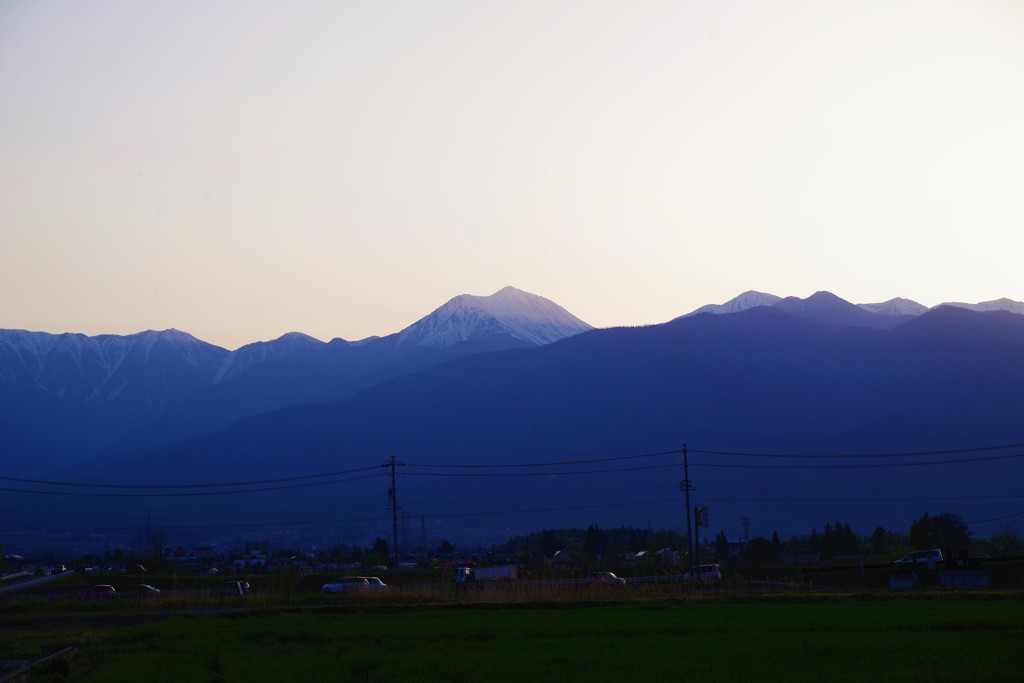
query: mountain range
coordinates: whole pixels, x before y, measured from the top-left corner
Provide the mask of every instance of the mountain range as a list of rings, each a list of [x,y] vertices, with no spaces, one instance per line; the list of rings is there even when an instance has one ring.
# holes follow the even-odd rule
[[[148,331],[128,336],[57,334],[0,329],[0,448],[13,455],[11,472],[37,475],[108,450],[134,455],[152,445],[219,429],[240,418],[300,402],[345,396],[390,377],[416,371],[467,354],[545,344],[592,328],[548,299],[507,287],[490,296],[460,295],[398,333],[351,342],[338,338],[326,343],[300,333],[289,333],[273,341],[248,344],[231,353],[177,330]]]
[[[229,352],[173,330],[115,338],[0,331],[0,444],[14,473],[100,483],[196,484],[281,479],[375,468],[393,454],[405,462],[403,510],[448,533],[542,526],[554,514],[563,522],[680,523],[679,450],[688,443],[695,493],[733,526],[753,510],[766,531],[807,531],[808,520],[897,526],[960,496],[995,499],[1024,474],[1014,457],[925,466],[914,456],[873,460],[837,456],[940,452],[1019,442],[1024,382],[1024,319],[1011,301],[926,308],[903,299],[857,306],[824,291],[801,300],[752,292],[656,326],[596,330],[547,300],[508,287],[489,297],[459,296],[399,333],[357,342],[321,342],[299,334]],[[277,491],[243,498],[285,520],[285,510],[374,510],[374,521],[364,523],[356,512],[336,519],[338,528],[386,528],[381,473],[372,480]],[[187,510],[221,520],[237,510],[239,495],[188,500]],[[184,514],[181,500],[151,500],[147,504],[169,516]]]

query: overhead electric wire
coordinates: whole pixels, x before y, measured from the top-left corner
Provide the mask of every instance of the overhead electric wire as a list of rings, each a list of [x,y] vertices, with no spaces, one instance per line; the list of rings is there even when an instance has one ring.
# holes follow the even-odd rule
[[[378,465],[352,469],[308,475],[261,480],[196,484],[163,484],[159,485],[145,484],[102,484],[31,479],[7,477],[0,477],[0,481],[8,481],[70,487],[95,488],[138,489],[208,488],[257,485],[280,483],[348,474],[378,469]]]
[[[108,484],[10,477],[0,476],[0,481],[37,484],[65,487],[86,488],[161,490],[176,489],[216,488],[263,485],[323,478],[376,470],[379,464],[365,467],[303,475],[256,480],[206,483],[150,484]],[[1013,448],[1024,448],[1024,443],[939,450],[884,453],[811,454],[805,453],[771,453],[686,449],[689,454],[782,459],[879,458],[909,457],[992,451]],[[490,463],[476,464],[454,463],[406,463],[411,467],[443,469],[501,469],[535,467],[547,467],[622,461],[683,454],[682,448],[662,451],[604,458],[568,459],[526,463]],[[941,464],[1017,458],[1024,454],[928,462],[920,464]],[[762,466],[694,462],[690,466],[701,467],[716,467],[753,468]],[[802,466],[781,466],[781,468],[873,467],[836,465]],[[571,474],[610,471],[631,471],[630,470],[600,470],[557,473],[551,474]],[[905,466],[909,464],[897,463],[882,466]],[[0,489],[4,491],[28,491],[20,489]]]
[[[982,496],[944,496],[910,497],[905,496],[897,497],[865,497],[843,498],[830,497],[826,498],[733,498],[713,497],[707,498],[708,501],[731,502],[791,502],[814,503],[845,502],[928,502],[951,501],[986,501],[1023,499],[1024,495],[1003,495],[995,496],[986,495]]]
[[[486,477],[499,477],[503,478],[518,477],[547,477],[561,475],[573,475],[607,473],[626,472],[673,468],[678,468],[677,464],[670,465],[658,465],[645,467],[593,470],[586,470],[559,472],[498,473],[453,473],[431,472],[418,472],[402,471],[403,476],[440,477],[469,477],[473,478]]]
[[[318,482],[254,489],[240,489],[221,491],[208,491],[161,493],[109,493],[87,492],[50,491],[23,489],[0,488],[0,491],[8,492],[80,497],[131,498],[192,497],[257,493],[292,489],[305,488],[357,481],[373,478],[369,476],[362,476],[348,479]]]
[[[681,448],[673,450],[633,455],[588,459],[551,461],[539,463],[479,464],[455,464],[405,463],[409,466],[439,468],[505,468],[528,467],[541,467],[618,461],[648,458],[669,455],[682,454]]]
[[[359,522],[378,522],[384,520],[384,517],[367,517],[336,520],[320,520],[234,523],[230,522],[215,524],[189,525],[161,524],[158,528],[162,530],[169,529],[185,530],[235,528],[257,528],[279,526],[309,526],[330,525]],[[18,531],[33,532],[55,532],[60,531],[93,532],[138,531],[138,525],[123,527],[104,526],[85,528],[69,528],[65,527],[53,528],[18,529]]]
[[[885,453],[862,453],[830,454],[826,453],[810,454],[805,453],[799,454],[769,453],[721,451],[694,449],[688,449],[689,454],[719,455],[743,457],[753,457],[794,459],[807,458],[817,459],[824,458],[884,458],[925,456],[1000,450],[1004,450],[1012,448],[1024,448],[1024,443],[954,449]]]
[[[733,498],[709,497],[706,502],[731,503],[788,503],[796,507],[809,504],[832,503],[843,505],[876,503],[881,502],[912,504],[916,502],[945,500],[980,501],[1010,500],[1024,498],[1020,495],[982,496],[894,497],[806,498],[797,499],[781,498]],[[455,512],[435,511],[420,513],[416,516],[432,518],[488,517],[546,512],[569,512],[573,511],[659,505],[680,505],[680,498],[673,498],[555,507],[538,507],[498,510],[475,509],[467,512],[463,506],[458,507]],[[206,524],[158,524],[160,529],[188,530],[293,526],[332,526],[338,524],[387,521],[384,516],[336,519],[304,519],[267,522],[229,522]],[[61,527],[53,529],[27,528],[18,528],[17,531],[30,532],[60,531],[93,532],[134,531],[138,529],[137,525],[123,527],[101,526],[86,528]],[[1024,510],[1012,514],[968,522],[972,525],[1012,518],[1024,514]]]
[[[798,469],[802,470],[817,469],[878,469],[904,467],[914,467],[936,465],[970,463],[990,461],[995,461],[1024,458],[1024,453],[1000,456],[985,456],[977,458],[969,458],[933,461],[896,463],[862,464],[828,464],[800,465],[766,465],[690,462],[689,467],[721,468],[732,469],[782,469],[791,470]]]
[[[966,524],[980,524],[1009,519],[1024,515],[1024,510],[1020,510],[1016,512],[996,517],[979,520],[967,521]]]

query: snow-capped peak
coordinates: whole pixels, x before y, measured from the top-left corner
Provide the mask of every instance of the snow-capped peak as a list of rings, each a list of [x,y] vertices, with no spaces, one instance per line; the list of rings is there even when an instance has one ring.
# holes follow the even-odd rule
[[[1024,302],[1016,301],[1005,297],[999,299],[981,302],[975,304],[960,302],[946,302],[938,306],[953,306],[981,312],[1000,311],[1007,311],[1016,314],[1024,315]]]
[[[720,314],[729,314],[739,312],[760,306],[772,306],[782,298],[772,294],[749,290],[722,304],[708,304],[680,317],[686,317],[703,313]]]
[[[862,309],[872,313],[888,316],[915,316],[920,315],[929,309],[925,306],[912,300],[900,297],[896,297],[887,301],[879,303],[856,304]]]
[[[510,287],[506,287],[489,296],[461,295],[453,298],[430,314],[398,333],[398,346],[414,345],[435,348],[442,348],[462,342],[500,335],[506,335],[533,344],[542,345],[592,329],[591,326],[548,299]]]

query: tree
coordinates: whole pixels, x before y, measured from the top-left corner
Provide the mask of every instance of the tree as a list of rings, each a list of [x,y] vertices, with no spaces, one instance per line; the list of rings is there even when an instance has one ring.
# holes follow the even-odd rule
[[[443,539],[439,545],[436,551],[439,555],[449,555],[455,552],[455,548],[447,539]]]
[[[152,529],[150,532],[149,537],[154,557],[162,557],[164,552],[164,548],[166,541],[165,532],[161,529]]]
[[[872,550],[873,554],[878,555],[884,555],[888,550],[888,540],[886,531],[880,526],[877,526],[871,536]]]
[[[389,556],[389,548],[386,540],[382,538],[377,538],[374,543],[370,551],[364,555],[362,561],[364,565],[373,566],[380,564],[387,564]]]
[[[1012,524],[1005,524],[1001,530],[990,538],[990,543],[997,554],[1001,556],[1011,556],[1024,554],[1024,543],[1014,528]]]
[[[911,524],[910,531],[911,540],[914,546],[919,549],[933,548],[942,549],[968,549],[971,533],[969,528],[958,514],[945,512],[932,517],[926,513],[919,519]]]
[[[631,552],[636,553],[644,549],[646,544],[643,541],[635,532],[630,532],[628,539],[627,544]]]
[[[562,544],[558,537],[551,531],[544,531],[541,542],[541,550],[544,557],[551,557],[560,550],[562,549]]]
[[[609,541],[606,534],[595,525],[590,525],[587,530],[584,540],[584,550],[593,557],[603,557],[606,553],[609,546]]]
[[[744,549],[742,558],[745,565],[761,567],[775,564],[774,551],[770,540],[763,537],[757,537],[749,540]]]
[[[339,563],[348,560],[351,556],[351,551],[346,544],[334,544],[327,553],[327,557],[330,561]]]
[[[675,532],[668,530],[661,529],[648,536],[648,550],[654,552],[658,551],[665,548],[678,548],[683,546],[682,538]]]
[[[715,539],[715,558],[720,562],[727,560],[729,556],[729,544],[726,536],[721,529]]]

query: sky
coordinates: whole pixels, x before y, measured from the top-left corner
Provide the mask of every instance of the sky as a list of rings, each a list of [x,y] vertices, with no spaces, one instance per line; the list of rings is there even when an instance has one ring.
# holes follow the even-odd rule
[[[0,328],[95,334],[176,328],[228,349],[298,330],[324,340],[395,333],[460,293],[487,295],[509,285],[549,298],[596,327],[658,323],[751,289],[802,298],[823,289],[860,304],[904,296],[926,304],[1024,297],[1024,2],[987,0],[907,2],[732,1],[346,2],[69,0],[64,2],[0,2]]]

